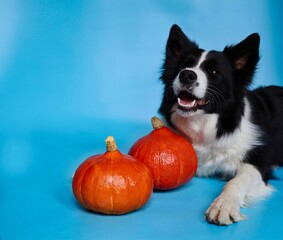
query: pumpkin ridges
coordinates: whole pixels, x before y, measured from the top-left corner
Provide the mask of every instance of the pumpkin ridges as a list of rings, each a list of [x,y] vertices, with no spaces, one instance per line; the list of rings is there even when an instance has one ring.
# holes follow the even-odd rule
[[[113,198],[115,198],[114,194],[115,196],[114,190],[115,189],[111,188],[110,204],[110,209],[111,209],[109,213],[111,214],[115,214],[115,213],[114,209],[116,209],[116,205],[115,208],[114,207],[114,201],[117,200]],[[110,173],[112,177],[113,175],[113,164],[114,164],[112,159],[111,158]],[[111,153],[108,152],[108,147],[107,145],[107,150],[106,155]],[[114,150],[118,152],[118,156],[120,154],[119,150],[115,149],[117,150]],[[113,183],[113,177],[112,179],[111,186]],[[116,147],[117,149],[117,146]]]
[[[141,162],[131,156],[120,153],[118,149],[114,149],[110,150],[107,145],[108,151],[101,155],[99,155],[99,158],[92,157],[88,159],[80,165],[75,174],[73,182],[73,192],[78,201],[86,208],[98,212],[109,214],[123,214],[137,209],[143,206],[148,200],[153,190],[153,180],[149,169]],[[112,147],[114,142],[111,140]]]
[[[132,162],[131,163],[131,164],[133,168],[136,173],[135,175],[136,175],[138,179],[142,179],[142,181],[139,181],[136,186],[133,186],[133,190],[140,189],[145,189],[145,185],[149,187],[145,190],[147,191],[140,191],[138,192],[139,196],[139,204],[138,202],[135,206],[135,209],[137,209],[144,205],[146,203],[145,199],[149,199],[150,196],[153,190],[153,180],[149,169],[142,163],[138,161],[137,162],[134,162],[139,164],[135,164]],[[141,174],[141,170],[143,170],[143,174]],[[131,157],[131,162],[132,160],[132,158]],[[130,191],[129,194],[131,194]],[[146,178],[145,176],[146,173]]]
[[[88,203],[86,201],[83,194],[84,190],[83,191],[83,186],[85,186],[84,183],[86,179],[87,172],[92,168],[92,166],[91,164],[88,168],[87,166],[85,173],[84,173],[82,181],[80,185],[80,198],[82,202],[84,207],[87,208]]]
[[[131,180],[135,182],[134,186],[130,186],[129,188],[131,191],[131,192],[129,191],[125,192],[121,191],[121,194],[125,194],[125,197],[128,198],[128,195],[137,194],[141,195],[142,191],[137,191],[137,189],[141,189],[141,183],[145,182],[144,181],[144,179],[139,177],[140,182],[139,180],[137,183],[137,180],[131,178]],[[131,168],[132,173],[136,176],[141,174],[138,173],[142,170],[141,169],[139,166],[138,168],[135,166],[133,167],[133,164],[131,164],[131,160],[130,159],[128,164],[127,162],[127,164],[132,165]],[[121,203],[119,207],[121,213],[122,212],[126,211],[123,209],[128,208],[127,204]],[[138,209],[141,205],[138,203],[130,203],[128,204],[132,204],[132,208],[134,209]],[[120,200],[119,195],[117,195],[117,201],[113,201],[115,202],[119,202]],[[129,177],[124,179],[126,180],[125,181],[129,182]],[[115,206],[115,208],[118,208],[118,206]],[[116,196],[115,193],[114,196]],[[141,201],[136,201],[139,202]]]
[[[82,201],[84,208],[85,206],[84,201],[81,194],[82,184],[85,174],[88,169],[92,167],[92,166],[95,162],[95,158],[98,158],[102,155],[98,154],[100,155],[95,155],[87,159],[84,163],[80,164],[80,165],[76,171],[76,174],[74,175],[72,185],[73,191],[76,197],[81,201]]]
[[[88,169],[84,176],[84,182],[82,182],[82,186],[83,186],[81,191],[82,197],[87,209],[91,209],[96,210],[98,205],[99,208],[105,208],[105,207],[100,205],[97,200],[97,198],[98,200],[101,196],[97,193],[101,190],[97,189],[95,191],[90,191],[93,186],[97,186],[97,179],[100,179],[100,175],[99,173],[101,168],[100,163],[96,164],[95,165],[95,169],[93,166]],[[107,205],[108,199],[106,198],[103,200],[105,201],[105,205]],[[92,192],[92,194],[91,196],[87,193]],[[96,178],[93,177],[91,176],[96,176]]]
[[[155,188],[159,189],[161,184],[162,185],[163,185],[163,181],[161,180],[166,178],[166,182],[170,176],[161,175],[161,173],[164,173],[164,166],[166,169],[164,162],[166,162],[166,160],[162,154],[161,154],[159,149],[160,147],[155,145],[156,142],[154,134],[160,134],[155,132],[159,130],[155,130],[155,131],[149,134],[149,138],[147,139],[146,144],[153,146],[146,152],[142,156],[140,149],[142,149],[145,145],[142,138],[138,140],[134,147],[130,149],[129,154],[133,152],[137,152],[138,154],[133,155],[138,159],[143,159],[143,161],[146,165],[150,165],[154,164],[156,167],[152,168],[152,174],[154,178],[155,186]],[[175,169],[173,170],[180,172],[180,167],[181,163],[179,164],[180,161],[171,158],[170,162],[176,163],[170,166]],[[163,147],[169,151],[170,149],[170,144],[165,143]],[[162,131],[162,135],[170,134],[172,133],[166,130],[168,129],[163,129],[167,132]],[[178,186],[181,181],[179,179],[183,176],[178,176],[178,180],[174,180],[178,182]],[[157,151],[160,154],[156,155]],[[173,157],[173,153],[172,156],[170,157]]]
[[[140,185],[136,187],[138,187],[141,189],[147,188],[146,189],[148,190],[144,191],[140,191],[139,194],[139,204],[137,205],[137,209],[144,205],[145,204],[144,199],[148,199],[150,196],[153,190],[153,179],[150,170],[143,164],[145,163],[140,162],[141,164],[139,165],[146,169],[145,172],[145,173],[147,176],[144,181],[140,181]],[[137,178],[141,178],[142,177],[140,171],[140,169],[137,169],[137,166],[133,164],[133,166],[136,170],[139,177]],[[147,193],[146,195],[144,194]]]
[[[143,162],[148,166],[154,179],[154,189],[164,190],[178,187],[189,181],[193,177],[196,172],[197,164],[197,157],[191,144],[181,136],[164,126],[161,120],[153,116],[152,121],[154,129],[147,135],[137,140],[129,150],[129,154]]]
[[[185,171],[184,166],[185,165],[182,161],[179,165],[179,174],[178,183],[177,183],[179,187],[180,184],[181,186],[183,182],[182,179],[184,179],[185,174],[184,169]]]
[[[109,214],[119,214],[123,212],[122,208],[123,208],[119,202],[118,204],[118,200],[120,200],[120,194],[123,194],[123,192],[119,194],[116,192],[121,192],[122,190],[120,189],[121,185],[119,187],[117,184],[117,176],[119,179],[119,181],[123,181],[124,182],[126,181],[125,177],[122,177],[118,170],[119,170],[120,167],[122,169],[124,162],[120,162],[120,157],[121,159],[122,155],[119,150],[115,150],[117,151],[110,153],[108,152],[107,154],[111,155],[110,175],[112,176],[111,180],[111,184],[110,189],[111,195],[110,199],[111,211],[110,210]],[[126,184],[127,183],[123,184],[126,185]],[[125,162],[125,157],[124,160]],[[113,158],[114,156],[114,160]]]
[[[115,158],[118,162],[121,154],[119,150],[117,148],[115,141],[111,143],[109,141],[113,140],[108,137],[107,138],[105,141],[107,146],[106,147],[107,150],[105,154],[104,154],[106,159],[108,159],[104,161],[108,161],[109,167],[109,175],[111,176],[115,175],[113,173],[113,167],[114,163],[113,158]],[[109,192],[110,192],[109,201],[110,206],[109,207],[108,214],[115,214],[114,208],[115,210],[116,208],[116,206],[114,206],[115,198],[114,200],[115,195],[113,187],[110,187]],[[111,179],[110,186],[114,185],[113,184],[113,176]]]
[[[107,156],[103,161],[95,165],[95,167],[89,169],[89,170],[85,175],[84,189],[82,189],[82,193],[85,202],[88,207],[87,208],[95,211],[102,212],[108,214],[112,214],[114,208],[113,201],[114,190],[112,186],[113,182],[113,171],[109,170],[105,176],[105,165],[112,164],[111,158],[110,160]],[[106,186],[102,192],[101,190],[101,186]],[[93,191],[91,191],[90,187],[96,187]],[[87,192],[93,192],[91,196]],[[91,176],[96,176],[94,177]]]
[[[156,151],[154,148],[154,142],[153,140],[152,142],[150,137],[147,143],[150,144],[152,144],[152,148],[148,150],[150,151],[145,152],[145,153],[141,151],[145,146],[144,140],[146,136],[141,138],[132,146],[133,147],[129,150],[129,154],[132,155],[132,152],[138,153],[133,155],[136,158],[140,160],[140,159],[144,159],[141,161],[147,165],[147,167],[150,163],[149,159],[150,160],[154,158],[151,157],[154,156],[154,155]],[[158,169],[160,166],[159,162],[155,161],[152,162],[155,163],[157,167],[158,168],[153,169],[149,169],[151,170],[151,173],[154,179],[154,183],[156,186],[157,182],[159,185],[159,180],[158,178],[160,170]],[[145,154],[143,155],[140,153],[144,153]],[[156,171],[153,171],[154,170]]]

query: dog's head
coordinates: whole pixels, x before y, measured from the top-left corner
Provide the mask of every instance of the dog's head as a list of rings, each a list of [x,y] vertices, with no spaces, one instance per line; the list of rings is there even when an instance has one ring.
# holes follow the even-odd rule
[[[183,116],[189,116],[201,113],[219,113],[227,108],[230,104],[234,104],[239,101],[243,101],[243,97],[247,87],[251,82],[259,57],[258,49],[260,39],[258,34],[254,33],[238,44],[233,46],[226,46],[223,51],[206,51],[198,47],[198,45],[187,37],[177,25],[172,25],[166,47],[166,55],[162,71],[161,78],[165,86],[163,100],[160,109],[160,113],[164,115],[169,121],[172,111]]]

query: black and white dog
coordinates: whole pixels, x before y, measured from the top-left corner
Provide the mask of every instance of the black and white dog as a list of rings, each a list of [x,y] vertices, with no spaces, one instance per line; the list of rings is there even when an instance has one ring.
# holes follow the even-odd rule
[[[221,225],[228,225],[243,220],[244,216],[240,212],[240,207],[248,204],[253,200],[266,197],[273,189],[266,183],[272,176],[272,167],[283,164],[283,88],[274,86],[262,87],[252,91],[248,89],[254,75],[259,58],[259,47],[260,37],[256,33],[249,36],[237,45],[225,47],[223,51],[205,51],[187,37],[177,25],[172,25],[166,47],[166,55],[161,78],[165,86],[163,100],[159,111],[165,118],[167,122],[173,129],[192,143],[197,153],[199,162],[197,175],[205,177],[214,176],[220,176],[229,180],[220,195],[215,199],[206,212],[206,218],[209,222]]]

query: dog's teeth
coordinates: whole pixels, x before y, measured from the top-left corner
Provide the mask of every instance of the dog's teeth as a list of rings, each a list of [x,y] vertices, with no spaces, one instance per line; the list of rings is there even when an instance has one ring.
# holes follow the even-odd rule
[[[196,105],[197,101],[195,100],[191,102],[189,101],[185,101],[179,98],[178,99],[178,104],[183,107],[190,108],[194,107]]]

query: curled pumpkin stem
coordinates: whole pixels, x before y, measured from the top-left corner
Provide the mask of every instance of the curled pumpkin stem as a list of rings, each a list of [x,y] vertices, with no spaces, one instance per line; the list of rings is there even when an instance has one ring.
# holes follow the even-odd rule
[[[108,136],[105,141],[106,143],[106,148],[108,152],[113,152],[117,150],[118,149],[114,138],[113,136]]]
[[[164,125],[164,124],[160,118],[159,120],[159,118],[155,116],[151,118],[151,122],[154,129],[159,129],[163,127]]]

